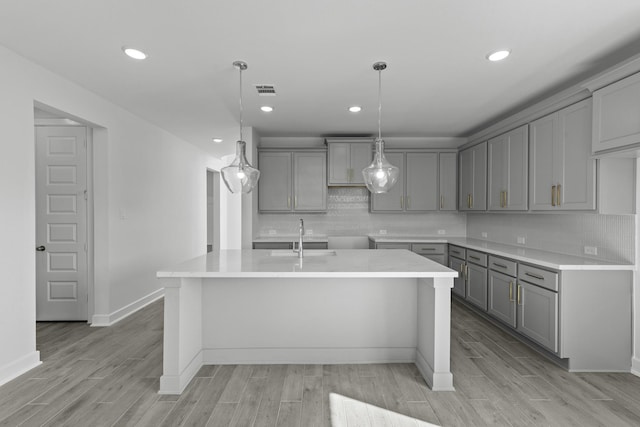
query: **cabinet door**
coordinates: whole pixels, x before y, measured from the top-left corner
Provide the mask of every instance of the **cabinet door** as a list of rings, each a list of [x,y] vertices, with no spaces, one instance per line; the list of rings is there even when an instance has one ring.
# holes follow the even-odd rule
[[[299,211],[323,211],[327,209],[326,153],[322,152],[295,152],[294,157],[294,210]]]
[[[377,243],[376,245],[376,249],[395,249],[410,250],[410,244],[408,243]]]
[[[364,179],[361,171],[370,164],[372,160],[372,145],[367,143],[352,143],[350,146],[350,165],[351,171],[349,184],[356,185],[364,185]]]
[[[516,279],[498,272],[490,271],[488,273],[488,313],[505,323],[514,328],[516,327]]]
[[[528,202],[528,126],[524,125],[505,134],[492,139],[488,141],[488,192],[489,210],[527,210]]]
[[[595,210],[595,176],[596,160],[591,158],[592,124],[592,101],[588,99],[570,106],[558,112],[558,122],[559,130],[557,134],[559,138],[555,158],[558,163],[554,174],[557,186],[557,208],[564,210]]]
[[[258,184],[258,200],[259,210],[263,212],[281,212],[292,211],[292,168],[291,153],[287,152],[259,152],[259,167],[261,174]]]
[[[473,173],[471,206],[471,210],[486,210],[487,172],[487,143],[485,142],[472,148],[473,156]]]
[[[464,269],[465,263],[463,260],[453,257],[449,257],[449,268],[458,272],[458,277],[454,279],[454,284],[452,292],[465,299],[466,295],[466,283],[464,275]]]
[[[385,152],[385,156],[390,163],[396,166],[400,169],[398,181],[396,183],[387,193],[375,194],[371,194],[371,212],[381,212],[404,211],[405,207],[404,198],[405,168],[404,163],[404,153],[394,152]]]
[[[519,282],[517,295],[518,305],[518,320],[517,330],[528,337],[545,347],[554,352],[558,352],[557,328],[558,330],[558,296],[555,292],[533,285],[523,282]]]
[[[530,124],[530,153],[529,186],[530,208],[533,210],[551,210],[556,208],[552,204],[552,196],[555,204],[555,195],[552,195],[555,183],[553,170],[554,168],[554,142],[557,138],[557,128],[556,124],[558,115],[555,113],[537,120]]]
[[[460,158],[459,183],[460,187],[458,204],[459,210],[464,211],[470,210],[471,206],[471,201],[473,177],[473,153],[470,148],[460,152],[459,156]]]
[[[455,211],[457,206],[457,153],[439,153],[439,211]]]
[[[351,159],[350,152],[350,148],[351,144],[347,143],[333,143],[328,144],[329,166],[329,185],[344,185],[350,182],[351,171],[350,160]]]
[[[593,119],[593,136],[592,149],[594,153],[599,151],[622,148],[640,143],[640,72],[594,92],[593,97],[593,106],[594,110]]]
[[[487,309],[487,269],[473,264],[467,263],[466,271],[467,271],[467,289],[466,299],[471,303],[486,311]]]
[[[409,153],[406,153],[406,188],[405,209],[408,211],[433,211],[438,210],[439,203],[438,198],[438,153]]]

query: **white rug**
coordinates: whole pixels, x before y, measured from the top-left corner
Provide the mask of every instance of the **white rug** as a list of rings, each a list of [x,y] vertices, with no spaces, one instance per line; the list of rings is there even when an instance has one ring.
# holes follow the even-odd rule
[[[439,427],[439,426],[384,409],[334,393],[330,393],[330,400],[331,422],[332,427]]]

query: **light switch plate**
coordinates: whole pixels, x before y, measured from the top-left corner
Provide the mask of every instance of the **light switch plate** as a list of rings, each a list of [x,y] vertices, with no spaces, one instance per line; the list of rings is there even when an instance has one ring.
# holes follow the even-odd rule
[[[269,235],[276,235],[276,230],[274,229],[269,229],[268,232]]]
[[[486,232],[482,232],[481,234],[483,238],[487,238],[488,237],[488,233]]]
[[[446,234],[446,230],[442,229],[440,229],[436,232],[440,235],[442,235]]]
[[[518,244],[522,244],[524,245],[526,240],[524,236],[518,236],[517,238],[517,242]]]
[[[387,234],[387,230],[385,229],[380,229],[379,232],[380,235],[385,235]]]
[[[597,255],[597,247],[593,246],[585,246],[584,249],[584,253],[587,255]]]

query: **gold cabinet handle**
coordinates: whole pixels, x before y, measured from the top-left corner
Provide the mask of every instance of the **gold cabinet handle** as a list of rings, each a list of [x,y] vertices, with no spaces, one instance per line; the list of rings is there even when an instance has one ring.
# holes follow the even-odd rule
[[[509,283],[509,300],[510,302],[514,302],[513,297],[513,283],[511,280]]]
[[[470,198],[470,194],[468,194],[467,199],[467,205],[469,209],[471,206]]]
[[[291,197],[289,196],[287,196],[287,208],[290,208],[291,206]]]
[[[409,209],[410,207],[410,198],[408,195],[406,198],[406,208]]]
[[[297,208],[298,206],[298,199],[296,195],[294,198],[294,208]]]
[[[474,195],[470,194],[470,208],[473,208],[473,196]]]
[[[559,183],[556,188],[557,188],[557,194],[556,198],[557,206],[561,206],[561,186]]]
[[[404,209],[404,197],[402,196],[400,196],[400,205],[401,209]]]
[[[465,281],[469,282],[468,281],[468,276],[469,278],[468,271],[468,265],[466,264],[464,265],[465,269]]]
[[[556,206],[556,186],[554,185],[552,186],[551,199],[551,204],[552,206]]]
[[[517,303],[518,305],[522,305],[521,296],[521,285],[518,285],[517,290]]]
[[[440,198],[440,209],[443,209],[444,207],[444,195],[441,195]]]

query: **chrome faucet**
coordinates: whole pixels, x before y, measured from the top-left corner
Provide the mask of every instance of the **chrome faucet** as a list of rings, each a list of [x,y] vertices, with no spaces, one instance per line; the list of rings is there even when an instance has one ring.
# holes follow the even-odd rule
[[[305,232],[304,227],[304,223],[303,219],[300,219],[299,231],[298,248],[298,255],[301,260],[303,257],[303,236]]]

